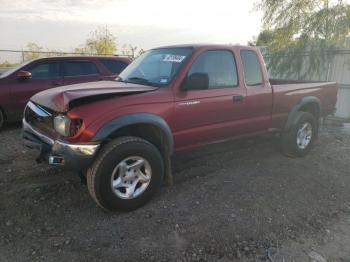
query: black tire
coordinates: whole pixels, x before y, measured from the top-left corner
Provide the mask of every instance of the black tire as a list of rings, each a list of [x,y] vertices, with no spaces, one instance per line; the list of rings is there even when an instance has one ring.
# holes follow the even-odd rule
[[[5,117],[3,112],[0,108],[0,131],[3,126],[5,121]]]
[[[110,211],[115,211],[119,210],[124,211],[130,211],[138,208],[142,206],[150,200],[158,190],[161,187],[164,175],[164,166],[163,159],[158,149],[153,145],[147,141],[141,138],[128,136],[129,137],[121,137],[111,141],[103,147],[94,161],[93,165],[88,169],[87,176],[87,183],[90,194],[97,204],[104,209]],[[136,197],[131,199],[124,199],[118,196],[112,189],[111,179],[113,171],[117,165],[127,158],[135,155],[143,158],[147,160],[151,168],[151,178],[149,183],[144,192]]]
[[[298,112],[295,118],[295,123],[289,130],[284,132],[281,137],[281,148],[283,153],[288,156],[293,157],[302,157],[308,154],[312,147],[314,142],[318,135],[318,122],[312,114],[307,112]],[[309,143],[305,148],[301,148],[301,146],[297,141],[298,132],[306,123],[310,124],[312,128],[311,133],[312,131],[311,139]]]

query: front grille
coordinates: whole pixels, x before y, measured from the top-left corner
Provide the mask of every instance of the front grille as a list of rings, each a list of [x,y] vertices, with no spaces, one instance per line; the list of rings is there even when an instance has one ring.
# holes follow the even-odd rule
[[[53,121],[53,117],[51,113],[39,106],[31,102],[29,102],[25,109],[24,116],[26,122],[36,129],[48,135],[53,135],[54,133]]]

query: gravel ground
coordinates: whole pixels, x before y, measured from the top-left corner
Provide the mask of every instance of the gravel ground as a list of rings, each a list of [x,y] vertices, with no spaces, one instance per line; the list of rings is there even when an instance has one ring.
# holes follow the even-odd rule
[[[37,165],[20,142],[20,129],[18,125],[7,127],[0,135],[0,261],[193,261],[313,261],[323,261],[350,261],[350,142],[350,127],[336,127],[328,125],[322,127],[320,137],[314,148],[307,157],[300,159],[286,158],[278,152],[278,139],[273,136],[264,136],[252,139],[217,145],[174,157],[173,166],[175,183],[173,187],[164,189],[146,206],[133,212],[112,214],[103,212],[90,198],[87,189],[75,174],[49,167],[44,164]]]

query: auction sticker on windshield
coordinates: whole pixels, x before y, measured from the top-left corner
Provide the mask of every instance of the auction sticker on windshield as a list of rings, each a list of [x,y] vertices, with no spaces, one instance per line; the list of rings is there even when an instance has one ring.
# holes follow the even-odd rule
[[[186,57],[187,56],[175,55],[168,54],[166,55],[165,56],[163,60],[165,62],[170,62],[181,63]]]

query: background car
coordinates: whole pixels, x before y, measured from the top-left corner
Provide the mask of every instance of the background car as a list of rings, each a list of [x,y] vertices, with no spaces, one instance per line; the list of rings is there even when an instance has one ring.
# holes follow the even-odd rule
[[[52,57],[39,59],[27,62],[15,68],[9,70],[0,75],[0,129],[6,121],[16,121],[21,120],[24,108],[30,97],[39,92],[47,89],[65,85],[104,80],[116,78],[121,71],[131,62],[130,58],[114,56],[106,57],[98,56],[76,56],[72,57]]]

